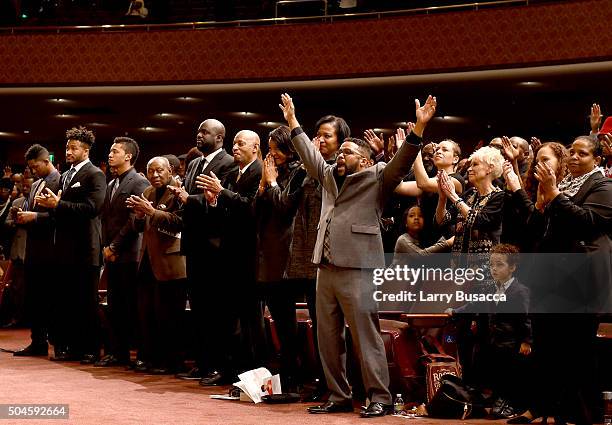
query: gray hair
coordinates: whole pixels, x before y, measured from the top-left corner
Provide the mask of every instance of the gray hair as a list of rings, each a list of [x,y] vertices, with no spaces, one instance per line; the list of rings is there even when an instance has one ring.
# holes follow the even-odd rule
[[[150,159],[147,164],[147,170],[153,162],[158,160],[162,162],[166,168],[167,167],[170,171],[171,169],[171,167],[168,158],[167,158],[163,156],[157,156]]]

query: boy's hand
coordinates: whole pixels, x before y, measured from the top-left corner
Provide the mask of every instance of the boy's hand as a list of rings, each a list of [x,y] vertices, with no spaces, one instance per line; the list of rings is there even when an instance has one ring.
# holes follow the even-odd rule
[[[519,352],[521,355],[528,356],[531,352],[531,348],[530,344],[523,342],[520,346]]]

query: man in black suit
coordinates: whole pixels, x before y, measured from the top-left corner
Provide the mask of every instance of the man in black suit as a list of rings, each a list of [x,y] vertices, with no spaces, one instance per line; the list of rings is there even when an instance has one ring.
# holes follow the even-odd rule
[[[177,378],[201,380],[216,369],[218,349],[222,342],[217,339],[217,330],[216,326],[218,307],[215,291],[222,280],[223,274],[219,265],[221,261],[220,244],[221,216],[214,210],[209,214],[203,191],[196,186],[196,178],[202,174],[208,175],[212,173],[222,178],[236,168],[233,158],[222,148],[225,135],[225,128],[222,123],[214,119],[207,119],[199,125],[196,140],[196,147],[204,155],[191,161],[187,170],[183,188],[168,187],[182,203],[183,229],[181,243],[181,254],[186,256],[188,295],[195,332],[194,340],[196,361],[195,367],[187,372],[178,374]]]
[[[52,303],[55,308],[53,330],[55,355],[52,360],[63,361],[81,359],[83,363],[92,363],[97,360],[99,353],[99,343],[97,323],[98,293],[99,276],[102,257],[100,213],[104,202],[106,187],[106,179],[104,173],[89,161],[89,153],[95,139],[93,132],[83,127],[69,129],[66,133],[66,162],[72,166],[62,175],[58,194],[48,188],[35,198],[40,205],[50,209],[55,221],[55,241],[54,250],[57,254]]]
[[[46,187],[57,193],[60,182],[60,175],[51,162],[48,150],[39,144],[34,144],[26,151],[25,159],[29,167],[38,178],[33,185],[27,200],[21,210],[17,212],[16,222],[25,227],[27,232],[25,262],[26,311],[31,323],[31,342],[29,346],[14,353],[15,356],[47,356],[48,350],[49,298],[51,294],[47,272],[54,262],[53,249],[53,240],[54,228],[52,219],[47,209],[39,205],[35,199]]]
[[[260,140],[255,131],[243,130],[235,135],[232,152],[239,169],[229,173],[223,181],[213,174],[197,177],[197,186],[205,190],[205,196],[211,211],[222,215],[223,219],[221,243],[221,249],[225,279],[216,281],[213,301],[216,306],[216,326],[219,340],[212,340],[214,347],[219,353],[217,369],[200,381],[200,385],[207,386],[231,382],[235,375],[236,370],[247,370],[261,365],[265,357],[265,352],[262,304],[255,291],[256,227],[252,204],[258,190],[262,171],[261,163],[258,159]],[[241,342],[239,349],[231,349],[234,340],[233,335],[239,321]],[[223,284],[228,278],[230,272],[232,285]],[[233,355],[233,363],[228,361]]]
[[[136,172],[134,166],[139,154],[139,147],[136,141],[127,137],[116,137],[108,155],[108,165],[113,169],[115,177],[108,185],[101,216],[103,249],[107,281],[107,296],[110,331],[109,347],[105,348],[105,356],[97,362],[95,366],[112,366],[120,364],[128,364],[130,359],[130,349],[135,333],[137,297],[136,280],[139,251],[142,240],[142,234],[132,230],[130,223],[131,210],[127,208],[126,201],[131,195],[140,196],[150,184],[145,177]]]

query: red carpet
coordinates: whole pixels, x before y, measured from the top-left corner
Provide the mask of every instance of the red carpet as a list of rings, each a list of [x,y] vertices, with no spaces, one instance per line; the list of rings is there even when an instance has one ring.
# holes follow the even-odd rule
[[[119,368],[98,368],[91,366],[83,366],[76,362],[56,363],[44,358],[17,358],[8,353],[0,352],[0,403],[6,404],[47,403],[69,404],[70,420],[22,420],[16,421],[0,420],[0,424],[32,424],[41,423],[49,425],[65,423],[78,424],[173,424],[272,425],[331,424],[338,425],[359,423],[414,424],[424,425],[437,424],[502,424],[506,421],[471,420],[467,421],[432,420],[424,418],[410,419],[389,416],[373,419],[361,419],[357,414],[311,415],[305,412],[306,404],[269,405],[217,400],[211,400],[208,395],[227,392],[228,387],[213,389],[204,389],[195,382],[180,381],[169,376],[156,376],[139,374]],[[0,330],[0,348],[15,349],[25,346],[29,341],[29,330]]]

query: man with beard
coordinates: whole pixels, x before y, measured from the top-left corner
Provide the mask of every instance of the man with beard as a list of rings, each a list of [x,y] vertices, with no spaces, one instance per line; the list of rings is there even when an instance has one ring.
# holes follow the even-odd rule
[[[317,306],[319,350],[327,383],[331,394],[327,403],[309,408],[310,413],[323,414],[353,411],[352,394],[346,375],[345,319],[349,326],[359,361],[363,381],[370,404],[360,412],[362,417],[376,417],[390,413],[392,400],[388,389],[389,377],[384,346],[380,335],[376,303],[374,302],[371,269],[385,266],[384,254],[379,219],[384,204],[397,186],[409,171],[420,149],[423,130],[435,112],[436,100],[430,96],[423,107],[416,101],[417,122],[412,132],[389,164],[379,163],[370,167],[371,149],[368,143],[360,139],[347,138],[341,146],[335,164],[328,165],[300,127],[296,117],[292,98],[283,93],[281,108],[293,135],[292,142],[310,176],[319,180],[323,187],[323,200],[316,246],[313,255],[313,262],[319,265],[317,277]]]
[[[41,207],[49,208],[55,220],[55,241],[54,250],[57,254],[53,279],[56,284],[51,302],[55,306],[53,331],[55,356],[51,360],[61,361],[76,360],[80,359],[87,364],[95,362],[99,355],[99,341],[97,321],[98,295],[98,284],[102,257],[100,213],[104,202],[106,186],[105,174],[90,162],[89,153],[95,139],[94,133],[83,126],[66,131],[66,162],[71,166],[62,176],[59,190],[57,194],[48,187],[35,198]]]
[[[225,126],[217,119],[207,119],[200,124],[196,138],[196,147],[203,155],[191,161],[188,166],[183,187],[169,186],[169,190],[182,202],[183,228],[181,243],[181,254],[186,256],[187,278],[187,291],[195,333],[193,338],[196,360],[195,367],[184,373],[178,373],[177,378],[199,380],[214,376],[218,366],[218,348],[221,343],[216,337],[217,329],[215,323],[217,319],[215,313],[218,309],[218,302],[213,291],[222,284],[224,274],[219,266],[222,259],[220,251],[220,234],[222,217],[214,213],[209,214],[203,191],[196,186],[196,177],[213,173],[220,178],[224,178],[227,174],[236,169],[233,158],[222,148],[225,135]]]

